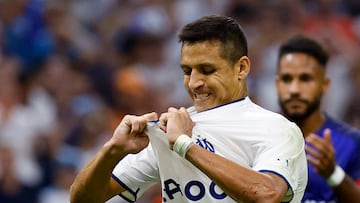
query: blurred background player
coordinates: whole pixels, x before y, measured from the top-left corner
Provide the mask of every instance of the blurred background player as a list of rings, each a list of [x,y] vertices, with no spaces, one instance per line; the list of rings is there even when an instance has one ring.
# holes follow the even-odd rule
[[[330,80],[326,73],[326,67],[329,55],[316,40],[302,36],[295,36],[284,43],[280,48],[278,59],[278,66],[276,82],[280,106],[285,116],[296,123],[301,128],[306,140],[306,146],[307,158],[309,162],[309,180],[307,188],[302,202],[360,202],[360,131],[344,123],[329,116],[322,108],[322,100],[329,88],[330,84]]]

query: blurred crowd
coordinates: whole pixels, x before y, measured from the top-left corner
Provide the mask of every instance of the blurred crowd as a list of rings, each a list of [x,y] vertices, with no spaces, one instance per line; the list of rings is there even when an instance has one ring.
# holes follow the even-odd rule
[[[331,53],[331,59],[327,70],[332,80],[330,91],[325,98],[325,109],[333,116],[360,128],[360,1],[354,0],[172,0],[0,0],[0,203],[61,203],[68,202],[68,189],[77,172],[112,135],[113,130],[125,114],[141,114],[152,111],[163,112],[170,106],[178,107],[191,105],[182,83],[182,72],[179,65],[180,53],[180,45],[177,39],[177,33],[183,25],[199,17],[210,14],[226,14],[238,20],[245,30],[249,41],[249,54],[252,63],[249,84],[250,97],[256,102],[272,111],[278,111],[274,80],[278,45],[293,35],[302,33],[321,41]],[[137,202],[158,202],[157,190],[153,189]],[[119,197],[108,201],[116,203],[122,202]]]

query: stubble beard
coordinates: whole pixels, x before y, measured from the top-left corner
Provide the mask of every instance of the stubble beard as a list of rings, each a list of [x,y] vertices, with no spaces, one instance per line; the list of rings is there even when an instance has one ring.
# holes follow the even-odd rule
[[[313,102],[311,102],[307,100],[301,100],[306,106],[306,108],[304,112],[299,112],[293,113],[286,108],[286,103],[290,100],[281,101],[280,98],[278,102],[283,113],[289,120],[294,122],[297,124],[301,124],[319,108],[320,108],[321,102],[321,95],[320,95],[316,97]]]

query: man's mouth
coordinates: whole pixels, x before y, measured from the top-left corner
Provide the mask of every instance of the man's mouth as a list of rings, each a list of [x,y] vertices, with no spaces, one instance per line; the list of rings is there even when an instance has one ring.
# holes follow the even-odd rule
[[[303,104],[304,102],[298,99],[290,99],[292,100],[287,100],[286,103],[289,104],[293,104],[294,105],[299,104]]]
[[[204,94],[194,94],[195,99],[202,99],[206,98],[211,94],[207,93],[202,93]]]
[[[306,104],[306,102],[300,99],[290,99],[286,101],[285,104],[288,108],[290,108],[294,110],[294,109],[298,109],[303,108]]]

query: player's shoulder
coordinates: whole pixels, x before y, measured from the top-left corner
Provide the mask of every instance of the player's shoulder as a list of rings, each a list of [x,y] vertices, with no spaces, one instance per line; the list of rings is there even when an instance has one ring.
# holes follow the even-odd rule
[[[342,136],[347,136],[360,142],[360,129],[358,129],[343,121],[337,119],[326,114],[326,118],[325,127],[328,128],[332,129],[332,131],[334,131],[338,134]]]
[[[200,112],[196,112],[195,108],[193,107],[188,108],[188,111],[193,119],[198,120],[212,120],[210,119],[218,120],[219,118],[232,121],[243,121],[245,120],[254,122],[254,126],[255,125],[259,124],[263,126],[268,124],[271,125],[273,124],[278,125],[291,125],[289,120],[280,114],[264,108],[253,102],[249,97],[247,97],[237,100],[215,107],[205,111]]]
[[[258,105],[258,104],[253,103],[254,109],[256,109],[257,110],[253,112],[257,112],[259,115],[260,116],[264,118],[262,119],[269,119],[274,121],[288,124],[293,125],[291,121],[289,121],[286,117],[279,113],[274,111],[270,110]]]
[[[265,123],[272,128],[277,128],[277,129],[289,132],[294,132],[292,133],[296,134],[302,135],[300,128],[293,122],[288,119],[283,115],[280,113],[272,111],[268,109],[262,107],[256,104],[254,104],[254,105],[258,112],[260,118],[260,122],[264,122]]]

